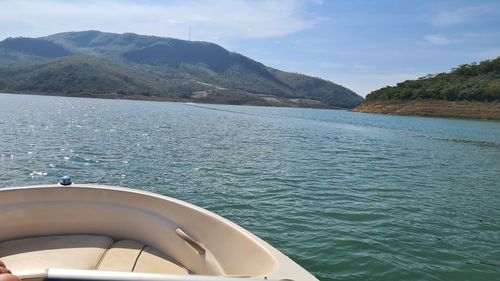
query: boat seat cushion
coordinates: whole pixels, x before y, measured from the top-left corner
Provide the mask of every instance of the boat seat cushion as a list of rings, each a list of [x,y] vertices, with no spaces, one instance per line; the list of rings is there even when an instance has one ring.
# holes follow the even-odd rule
[[[133,272],[149,273],[170,274],[183,275],[187,275],[189,274],[187,270],[179,265],[173,260],[157,250],[150,247],[146,246],[138,257],[137,262],[134,268]]]
[[[107,249],[113,242],[111,238],[106,236],[90,235],[56,235],[12,240],[0,242],[0,258],[8,267],[13,273],[21,275],[42,272],[48,268],[83,269],[94,269]]]
[[[96,269],[106,271],[121,271],[132,272],[136,263],[137,259],[145,245],[145,244],[132,240],[120,240],[122,241],[115,242],[106,252]]]
[[[96,235],[56,235],[12,240],[0,242],[0,258],[14,274],[21,275],[39,274],[49,268],[57,268],[113,271],[173,274],[186,275],[190,273],[172,259],[157,250],[137,241],[131,240],[122,240],[114,242],[111,237]]]

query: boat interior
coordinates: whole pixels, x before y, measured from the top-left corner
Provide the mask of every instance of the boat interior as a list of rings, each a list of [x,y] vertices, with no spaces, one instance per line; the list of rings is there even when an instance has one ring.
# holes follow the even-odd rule
[[[70,235],[53,235],[10,240],[0,242],[0,253],[2,261],[16,274],[23,276],[32,276],[43,272],[49,268],[58,268],[88,270],[96,270],[126,272],[134,272],[167,274],[186,275],[190,273],[186,268],[174,259],[155,249],[141,242],[133,240],[114,240],[108,236],[98,235],[72,234]]]
[[[278,251],[254,235],[233,223],[206,210],[180,200],[148,192],[116,187],[89,185],[76,185],[69,187],[52,185],[42,186],[0,189],[0,258],[12,272],[25,280],[39,280],[48,268],[122,272],[157,273],[161,274],[272,278],[276,276],[304,276],[306,280],[316,280],[315,278]]]

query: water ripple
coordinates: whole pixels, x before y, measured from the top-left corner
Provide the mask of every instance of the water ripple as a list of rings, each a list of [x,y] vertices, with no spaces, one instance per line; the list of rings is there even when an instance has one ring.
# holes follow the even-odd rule
[[[498,247],[500,243],[500,123],[444,119],[387,116],[352,113],[344,111],[176,104],[172,103],[44,97],[0,94],[0,187],[55,182],[60,175],[69,174],[78,182],[119,185],[142,189],[186,200],[226,217],[263,238],[323,280],[500,280],[500,265]]]

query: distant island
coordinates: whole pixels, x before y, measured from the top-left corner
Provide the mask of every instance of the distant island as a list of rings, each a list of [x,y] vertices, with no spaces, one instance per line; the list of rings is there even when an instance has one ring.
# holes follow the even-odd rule
[[[367,96],[365,103],[352,110],[358,112],[404,115],[467,118],[500,120],[500,56],[498,58],[477,63],[460,65],[449,73],[441,73],[422,77],[417,80],[409,80],[392,87],[387,87],[374,91]]]
[[[41,38],[8,38],[0,42],[0,92],[83,97],[179,101],[209,103],[327,108],[353,108],[363,103],[363,98],[346,88],[329,81],[300,74],[281,71],[264,65],[240,54],[228,51],[219,45],[207,42],[198,42],[151,36],[144,36],[130,33],[118,34],[93,31],[59,33]]]

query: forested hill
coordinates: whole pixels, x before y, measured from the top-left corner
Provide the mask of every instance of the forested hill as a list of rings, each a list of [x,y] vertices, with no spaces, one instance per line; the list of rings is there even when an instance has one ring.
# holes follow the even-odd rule
[[[409,80],[392,87],[386,87],[370,93],[363,104],[352,110],[356,112],[402,115],[463,118],[500,120],[500,58],[484,61],[480,63],[464,64],[454,69],[449,73],[443,73],[422,77],[417,80]]]
[[[429,75],[416,80],[410,80],[397,84],[397,86],[383,88],[372,92],[366,98],[367,103],[378,101],[417,100],[426,100],[431,99],[435,100],[458,101],[479,101],[483,102],[500,101],[500,57],[495,59],[483,61],[479,63],[465,64],[454,69],[449,73],[441,73],[434,75]]]
[[[121,98],[160,99],[166,100],[217,103],[265,105],[341,108],[351,108],[363,103],[363,98],[346,88],[329,81],[300,74],[286,72],[271,68],[238,53],[230,52],[218,45],[207,42],[196,42],[151,36],[144,36],[130,33],[118,34],[94,31],[60,33],[40,38],[9,38],[0,42],[0,92]]]

